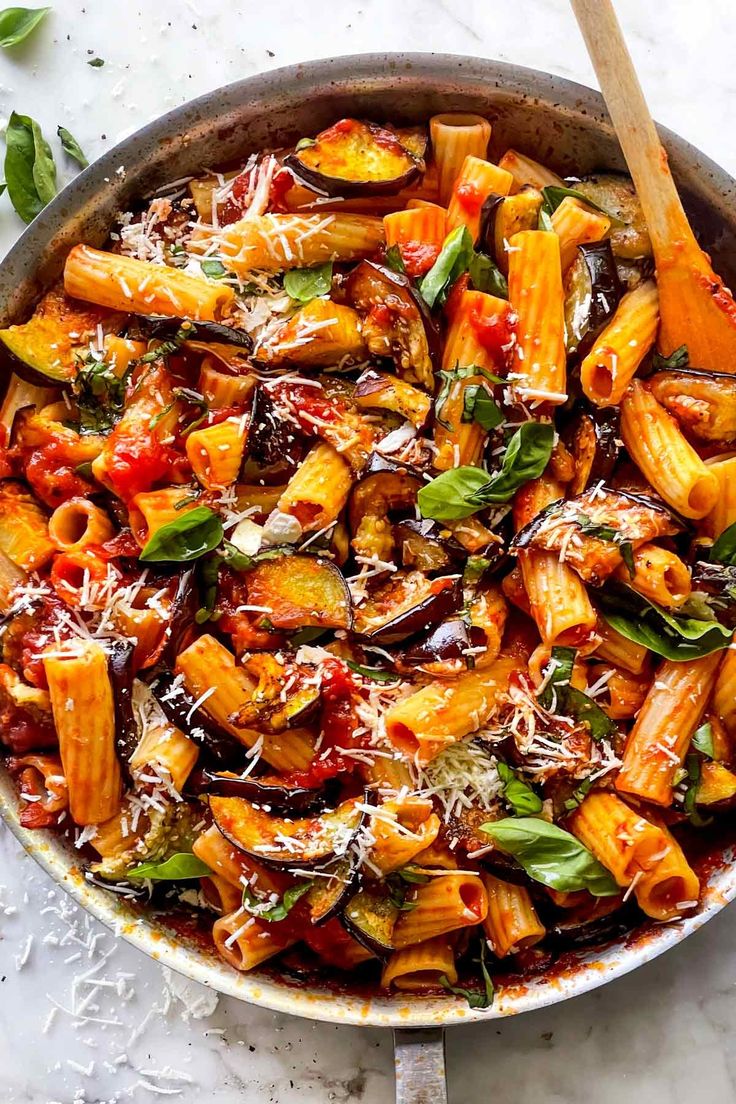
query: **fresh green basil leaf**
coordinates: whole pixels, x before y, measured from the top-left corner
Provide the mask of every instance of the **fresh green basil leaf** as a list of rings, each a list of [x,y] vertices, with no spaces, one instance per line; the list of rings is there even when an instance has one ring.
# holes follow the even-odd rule
[[[652,365],[655,370],[680,369],[685,368],[689,366],[689,354],[687,345],[683,344],[672,352],[669,356],[664,356],[655,351],[652,360]]]
[[[97,57],[87,61],[88,65],[94,68],[98,68],[103,67],[105,63],[104,59]]]
[[[303,149],[311,147],[316,145],[316,140],[308,137],[303,138],[299,139],[295,146],[295,152],[299,152]]]
[[[555,711],[559,705],[561,692],[569,686],[572,678],[577,649],[561,646],[554,646],[551,652],[548,668],[551,667],[543,687],[537,696],[540,703],[544,709]]]
[[[153,534],[144,547],[140,555],[141,562],[188,562],[196,559],[218,547],[223,540],[223,527],[220,517],[207,507],[200,506],[184,513],[178,518],[161,527]]]
[[[547,210],[542,206],[539,211],[538,220],[538,229],[547,232],[554,232],[554,226]]]
[[[701,779],[701,763],[697,754],[687,754],[685,764],[687,783],[683,803],[684,810],[692,826],[700,828],[708,826],[712,821],[713,817],[703,817],[697,810],[697,800]]]
[[[394,244],[387,249],[385,253],[385,265],[391,270],[401,274],[406,274],[406,268],[398,244]]]
[[[222,555],[225,562],[235,570],[244,571],[249,570],[258,563],[269,560],[276,559],[292,554],[293,550],[282,547],[269,548],[254,555],[249,555],[241,552],[234,544],[226,540],[223,542]]]
[[[75,466],[74,471],[83,478],[91,480],[94,478],[92,465],[92,461],[87,461]]]
[[[485,369],[475,365],[456,366],[451,370],[440,370],[440,388],[434,406],[436,421],[450,431],[454,428],[450,423],[443,419],[443,410],[454,385],[458,382],[474,376],[479,376],[493,384],[502,384],[502,380]]]
[[[489,505],[508,502],[518,488],[541,475],[549,461],[554,441],[554,427],[550,424],[529,421],[522,424],[513,435],[507,446],[500,471],[492,476],[480,469],[466,466],[446,471],[421,488],[417,499],[422,517],[440,520],[456,520],[464,518]]]
[[[176,333],[173,338],[160,342],[136,360],[134,364],[148,364],[167,357],[177,351],[185,341],[194,339],[196,335],[196,328],[192,322],[186,322]]]
[[[393,672],[378,668],[367,667],[348,660],[346,664],[348,668],[361,676],[376,682],[395,682],[399,680],[400,676]]]
[[[401,879],[410,884],[428,884],[432,880],[430,876],[410,867],[405,867],[395,872]]]
[[[619,219],[581,192],[573,188],[551,185],[542,187],[543,209],[550,217],[566,197],[571,197],[580,201],[589,207],[607,216],[614,225],[624,225]]]
[[[222,262],[216,259],[209,258],[201,261],[201,270],[204,275],[212,279],[219,279],[227,275],[228,271],[222,263]]]
[[[564,705],[565,713],[579,723],[585,724],[588,728],[593,739],[598,741],[606,737],[615,735],[618,731],[615,723],[595,701],[583,691],[573,686],[569,686],[564,695],[565,700]]]
[[[430,309],[442,304],[450,287],[460,275],[467,271],[474,252],[472,238],[469,231],[465,225],[459,225],[447,236],[435,263],[419,283],[419,291]]]
[[[22,42],[29,36],[52,9],[48,7],[37,9],[29,9],[17,7],[12,7],[0,11],[0,47],[5,48],[14,46]]]
[[[621,891],[609,871],[570,833],[549,822],[535,818],[511,818],[485,823],[481,828],[501,850],[515,858],[532,879],[561,892],[574,892],[586,889],[595,896],[613,896]]]
[[[463,574],[463,586],[474,586],[480,581],[486,570],[490,567],[492,562],[489,558],[478,555],[472,555],[468,557]]]
[[[474,252],[471,258],[468,271],[473,288],[479,291],[491,294],[499,298],[508,299],[508,286],[506,278],[489,256],[481,252]]]
[[[505,416],[484,385],[476,384],[465,388],[463,396],[463,410],[461,418],[463,423],[475,422],[487,431],[496,428],[504,422]]]
[[[221,558],[216,555],[208,555],[199,561],[197,573],[204,604],[195,612],[195,623],[200,625],[210,621],[217,621],[220,615],[215,612],[218,578]]]
[[[636,569],[634,559],[634,551],[632,542],[629,540],[618,540],[617,542],[622,559],[630,578],[633,579],[636,573]]]
[[[331,261],[311,268],[292,269],[287,272],[284,278],[284,289],[291,298],[305,304],[317,297],[328,295],[331,289],[333,265]]]
[[[174,854],[164,861],[144,863],[128,871],[126,875],[126,879],[147,879],[153,881],[174,881],[198,878],[211,875],[212,871],[205,863],[192,853],[184,852]]]
[[[628,587],[610,584],[599,592],[599,600],[605,620],[615,629],[627,638],[670,660],[683,662],[699,658],[729,646],[732,635],[731,631],[717,621],[685,617],[671,613]]]
[[[699,751],[708,758],[713,759],[715,754],[714,750],[713,733],[711,722],[706,722],[699,726],[692,736],[691,743],[692,747]]]
[[[61,142],[64,151],[84,169],[90,164],[79,144],[70,131],[59,124],[57,127],[57,134]]]
[[[587,726],[593,739],[599,740],[617,733],[617,726],[598,704],[583,691],[571,685],[576,652],[573,648],[556,646],[552,648],[550,662],[554,666],[538,697],[540,705],[558,715],[568,716],[575,721]]]
[[[572,812],[580,805],[587,795],[592,786],[592,780],[586,777],[581,783],[573,792],[570,798],[566,799],[564,803],[564,807],[567,812]]]
[[[710,561],[721,563],[727,566],[736,566],[736,522],[724,530],[716,540],[710,550]]]
[[[13,207],[25,222],[31,222],[56,193],[56,172],[51,151],[37,122],[29,117],[12,112],[6,131],[5,177],[8,191]]]
[[[446,991],[458,996],[464,997],[471,1009],[482,1010],[488,1009],[492,1006],[494,998],[494,985],[486,964],[486,939],[481,939],[480,961],[481,975],[484,987],[483,992],[474,991],[452,985],[446,975],[440,976],[439,983]]]
[[[498,761],[496,765],[499,776],[503,784],[503,796],[513,809],[515,816],[526,816],[541,812],[543,805],[542,800],[527,783],[520,779],[512,769],[504,762]]]
[[[243,908],[257,918],[271,922],[278,922],[285,919],[299,899],[305,895],[311,887],[312,881],[306,881],[297,884],[287,889],[280,901],[272,902],[267,898],[262,898],[256,895],[248,886],[244,886],[243,893]]]
[[[582,533],[603,541],[611,542],[617,545],[623,561],[631,579],[635,574],[635,567],[633,555],[633,545],[631,541],[624,539],[620,531],[609,525],[595,523],[589,516],[583,513],[579,513],[574,520]]]

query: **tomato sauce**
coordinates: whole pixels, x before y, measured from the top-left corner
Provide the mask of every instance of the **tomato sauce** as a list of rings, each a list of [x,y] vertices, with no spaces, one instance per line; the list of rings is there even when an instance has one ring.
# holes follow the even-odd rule
[[[407,274],[414,277],[422,276],[432,268],[440,252],[440,246],[432,243],[426,243],[415,241],[409,241],[400,244],[399,249]]]
[[[94,493],[93,488],[89,481],[82,477],[67,460],[66,451],[62,443],[52,442],[33,450],[28,458],[24,473],[26,478],[38,497],[49,507],[56,508],[71,497],[84,496]]]
[[[475,216],[480,213],[483,203],[483,197],[482,193],[476,184],[468,181],[458,185],[455,189],[454,194],[460,205],[469,215]]]

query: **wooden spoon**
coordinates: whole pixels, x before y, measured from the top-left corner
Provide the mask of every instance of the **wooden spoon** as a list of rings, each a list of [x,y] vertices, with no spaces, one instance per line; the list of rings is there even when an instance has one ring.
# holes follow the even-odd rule
[[[713,371],[736,372],[736,303],[694,237],[670,172],[667,155],[659,139],[623,37],[611,0],[570,0],[583,36],[648,223],[656,263],[661,319],[657,347],[666,355],[686,344],[691,365]]]

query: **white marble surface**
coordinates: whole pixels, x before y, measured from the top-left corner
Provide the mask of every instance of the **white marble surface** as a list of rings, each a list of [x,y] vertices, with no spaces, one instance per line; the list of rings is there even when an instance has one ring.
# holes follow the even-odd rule
[[[376,1104],[393,1099],[391,1042],[386,1032],[312,1024],[246,1006],[190,987],[185,1004],[170,990],[159,966],[112,937],[74,907],[0,828],[0,1103],[5,1104],[141,1104],[169,1097],[184,1104],[283,1104],[288,1101]],[[298,60],[370,50],[440,50],[494,56],[593,83],[592,72],[565,0],[344,0],[300,6],[288,0],[260,3],[213,0],[56,0],[53,13],[30,43],[0,58],[0,117],[14,110],[34,116],[51,135],[59,122],[71,129],[91,158],[160,112],[227,81]],[[736,1044],[731,1027],[736,1015],[736,933],[730,909],[675,951],[601,991],[516,1021],[453,1029],[448,1041],[451,1104],[516,1104],[520,1101],[673,1104],[699,1099],[722,1104],[736,1099]],[[661,0],[656,4],[619,0],[618,7],[655,116],[736,172],[736,149],[731,122],[736,106],[735,35],[732,0]],[[0,253],[8,249],[22,228],[5,198],[0,200]],[[71,1014],[87,998],[86,1013],[103,1022],[82,1024]],[[102,69],[85,64],[95,55],[106,59]],[[94,975],[74,986],[74,977],[91,969]]]

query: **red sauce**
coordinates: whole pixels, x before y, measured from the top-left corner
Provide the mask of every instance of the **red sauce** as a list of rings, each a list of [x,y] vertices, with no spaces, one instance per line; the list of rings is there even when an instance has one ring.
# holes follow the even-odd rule
[[[454,194],[460,205],[468,214],[474,216],[480,213],[483,202],[483,196],[477,185],[471,182],[465,182],[458,185],[455,189]]]
[[[470,312],[470,324],[479,342],[483,347],[493,358],[498,365],[505,365],[507,356],[505,349],[511,342],[513,334],[513,328],[508,313],[483,316],[479,310],[475,309]]]
[[[124,528],[109,540],[98,546],[94,546],[94,551],[103,558],[110,559],[120,557],[138,559],[141,549],[132,532],[129,528]]]
[[[64,446],[59,443],[52,442],[32,451],[26,463],[25,476],[38,497],[48,506],[55,508],[72,497],[85,496],[93,492],[93,486],[75,471],[74,467],[67,463]]]
[[[153,484],[171,473],[172,467],[177,458],[172,449],[149,436],[121,436],[114,442],[112,459],[108,473],[108,479],[114,493],[125,501],[129,501],[138,493],[151,488]]]
[[[470,281],[469,276],[466,272],[458,278],[452,286],[445,305],[445,311],[450,322],[457,312],[461,298],[465,291],[468,290]]]
[[[307,770],[292,772],[288,777],[288,786],[316,787],[328,779],[344,774],[352,774],[358,765],[354,759],[343,755],[341,749],[364,746],[364,741],[354,733],[362,725],[355,710],[355,698],[361,691],[352,673],[342,662],[337,660],[326,660],[323,667],[321,724],[322,740],[318,758]]]
[[[434,264],[440,252],[440,246],[435,244],[416,241],[408,241],[400,245],[401,256],[407,272],[410,276],[417,277],[424,275]]]

